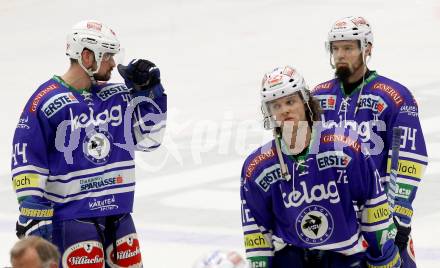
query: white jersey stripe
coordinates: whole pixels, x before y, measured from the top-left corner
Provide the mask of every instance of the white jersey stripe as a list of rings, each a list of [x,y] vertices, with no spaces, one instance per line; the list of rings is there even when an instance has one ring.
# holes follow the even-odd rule
[[[27,190],[23,191],[17,192],[17,198],[19,198],[29,196],[37,196],[41,197],[43,196],[43,192],[42,191],[32,190]]]
[[[255,231],[261,232],[261,231],[258,226],[259,225],[253,224],[249,225],[247,225],[243,226],[243,230],[244,232]]]
[[[53,194],[61,196],[67,196],[80,193],[107,187],[112,186],[122,186],[125,184],[129,184],[135,182],[135,173],[134,168],[130,168],[130,169],[107,172],[104,174],[95,176],[83,177],[79,179],[72,180],[68,182],[56,181],[47,181],[45,191],[50,194]]]
[[[373,199],[368,199],[365,204],[365,205],[369,205],[369,206],[377,204],[386,200],[387,200],[387,199],[386,195],[382,195],[378,197]]]
[[[334,250],[340,248],[346,247],[351,245],[356,242],[359,239],[360,235],[359,229],[350,239],[343,241],[335,243],[329,244],[324,245],[316,247],[313,247],[313,249],[328,250]]]
[[[408,152],[400,151],[399,152],[399,156],[413,159],[421,161],[426,163],[427,165],[428,161],[428,158],[429,157],[418,154]],[[387,155],[391,156],[392,152],[393,151],[389,150],[389,154]]]
[[[16,173],[24,171],[30,171],[30,174],[33,170],[34,171],[44,174],[48,175],[49,174],[49,170],[47,169],[32,165],[28,165],[24,166],[18,167],[14,169],[13,168],[11,172],[13,177]]]
[[[74,177],[84,175],[92,174],[106,171],[113,168],[124,167],[135,165],[133,160],[129,160],[129,161],[116,162],[114,163],[99,167],[88,169],[71,172],[64,175],[50,176],[49,175],[49,180],[68,180]]]
[[[258,257],[262,256],[269,257],[273,256],[273,252],[270,250],[266,251],[256,251],[246,252],[246,255],[248,258],[253,257]]]
[[[49,200],[59,203],[66,203],[71,201],[80,200],[81,200],[88,197],[97,197],[105,195],[115,194],[124,193],[134,192],[135,188],[133,184],[132,186],[126,187],[121,188],[109,189],[105,191],[97,192],[91,192],[71,197],[67,198],[61,198],[45,194],[43,196]]]

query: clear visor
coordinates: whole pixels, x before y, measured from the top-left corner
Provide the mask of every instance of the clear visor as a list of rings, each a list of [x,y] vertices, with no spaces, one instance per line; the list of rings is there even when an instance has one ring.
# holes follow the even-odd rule
[[[125,53],[125,49],[123,48],[121,48],[119,52],[115,54],[113,53],[104,53],[103,57],[102,58],[102,62],[107,62],[112,60],[114,61],[116,66],[119,64],[123,64],[124,63]]]

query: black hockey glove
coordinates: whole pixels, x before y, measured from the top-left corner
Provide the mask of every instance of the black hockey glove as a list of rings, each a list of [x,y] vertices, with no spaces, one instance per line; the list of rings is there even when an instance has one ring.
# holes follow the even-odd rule
[[[134,59],[126,66],[119,64],[118,66],[118,70],[121,76],[123,77],[128,88],[134,89],[135,92],[139,92],[144,91],[148,96],[152,98],[159,97],[162,95],[164,90],[160,82],[160,70],[155,64],[150,61],[143,59]]]
[[[399,225],[395,217],[393,217],[395,225],[396,225],[397,229],[397,233],[395,239],[395,244],[399,249],[400,252],[402,252],[405,250],[406,250],[409,239],[409,236],[411,232],[411,227],[406,227]]]

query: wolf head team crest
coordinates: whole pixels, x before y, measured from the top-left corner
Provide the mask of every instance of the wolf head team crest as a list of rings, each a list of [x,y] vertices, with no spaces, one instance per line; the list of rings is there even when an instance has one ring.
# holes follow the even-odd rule
[[[84,139],[83,144],[83,151],[86,157],[92,162],[96,164],[103,164],[107,162],[110,156],[111,152],[112,137],[107,131],[103,130],[97,130],[97,129],[88,133]]]
[[[309,244],[320,244],[324,242],[330,238],[334,228],[334,224],[333,219],[331,215],[328,210],[321,206],[316,205],[312,205],[305,208],[296,219],[296,224],[295,228],[298,235],[303,241]]]

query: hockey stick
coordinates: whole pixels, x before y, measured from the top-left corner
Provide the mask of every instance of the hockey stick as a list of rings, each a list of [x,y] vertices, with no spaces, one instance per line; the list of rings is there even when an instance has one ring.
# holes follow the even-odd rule
[[[399,166],[398,162],[400,146],[400,143],[402,131],[403,130],[398,127],[394,127],[393,129],[392,138],[392,148],[390,168],[390,178],[387,187],[387,195],[389,203],[391,207],[392,212],[394,212],[394,207],[396,194],[397,180]]]

